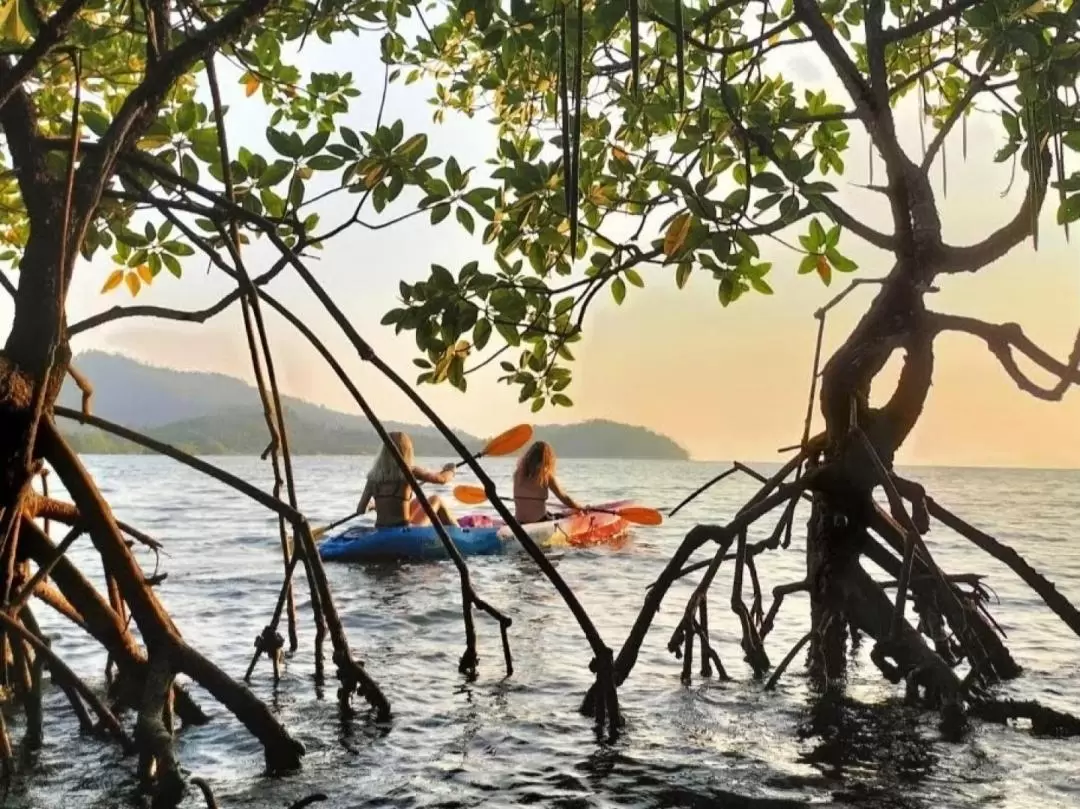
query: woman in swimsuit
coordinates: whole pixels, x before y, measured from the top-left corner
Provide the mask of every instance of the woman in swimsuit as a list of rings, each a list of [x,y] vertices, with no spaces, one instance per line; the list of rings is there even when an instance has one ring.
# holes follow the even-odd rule
[[[357,508],[358,513],[364,513],[373,507],[376,512],[376,527],[399,527],[428,524],[429,520],[417,501],[413,499],[413,491],[390,451],[384,445],[373,463]],[[455,464],[451,462],[445,465],[440,472],[434,472],[415,466],[413,445],[407,434],[397,431],[389,433],[389,437],[418,481],[434,484],[445,484],[455,477]],[[458,525],[455,519],[437,495],[427,495],[428,500],[443,525]]]
[[[564,492],[555,475],[556,459],[553,449],[547,442],[539,441],[533,443],[520,460],[515,471],[513,487],[516,517],[520,524],[541,522],[555,518],[547,511],[546,502],[552,494],[571,510],[579,511],[584,508]]]

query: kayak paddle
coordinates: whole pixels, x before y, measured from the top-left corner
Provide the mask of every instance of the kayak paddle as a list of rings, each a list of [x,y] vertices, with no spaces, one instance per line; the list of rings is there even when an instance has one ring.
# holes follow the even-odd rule
[[[314,540],[318,540],[323,534],[360,515],[358,511],[353,513],[328,525],[318,528],[312,529],[312,536]]]
[[[481,451],[472,456],[473,461],[485,456],[504,456],[515,452],[527,443],[533,435],[533,429],[531,425],[525,424],[519,424],[490,440]],[[463,466],[469,462],[465,460],[456,463],[456,469]]]
[[[490,440],[481,451],[472,456],[473,461],[485,456],[505,456],[516,451],[529,441],[533,434],[533,427],[528,424],[519,424]],[[326,526],[312,530],[313,539],[318,539],[327,532],[360,515],[359,511],[355,512]],[[457,469],[469,462],[465,460],[456,463]]]
[[[614,509],[587,508],[586,510],[612,514],[616,515],[629,522],[641,525],[654,526],[662,524],[664,518],[658,510],[640,506],[625,506]],[[475,505],[485,502],[488,498],[486,493],[482,487],[469,485],[459,485],[453,489],[454,497],[465,504]]]

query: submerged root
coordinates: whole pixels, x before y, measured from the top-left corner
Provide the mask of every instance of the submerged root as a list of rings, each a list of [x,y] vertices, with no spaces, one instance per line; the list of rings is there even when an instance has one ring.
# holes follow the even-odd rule
[[[1032,735],[1061,738],[1080,736],[1080,717],[1043,706],[1032,700],[979,700],[973,701],[969,707],[970,714],[989,722],[1005,724],[1010,720],[1028,720],[1031,724]]]

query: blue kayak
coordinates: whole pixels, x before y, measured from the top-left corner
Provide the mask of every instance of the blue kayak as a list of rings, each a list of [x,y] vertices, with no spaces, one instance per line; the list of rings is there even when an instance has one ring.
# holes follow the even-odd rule
[[[321,543],[319,547],[319,556],[325,561],[364,561],[427,560],[448,559],[449,555],[435,529],[431,525],[390,528],[376,528],[372,526],[353,526]],[[498,526],[470,528],[447,526],[446,531],[462,556],[492,555],[501,553],[505,545]]]

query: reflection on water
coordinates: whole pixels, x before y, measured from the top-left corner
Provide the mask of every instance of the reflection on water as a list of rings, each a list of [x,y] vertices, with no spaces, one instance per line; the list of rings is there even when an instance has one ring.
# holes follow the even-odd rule
[[[940,806],[1047,807],[1080,805],[1080,742],[1033,739],[1023,731],[980,725],[959,744],[941,740],[934,716],[908,710],[872,665],[853,666],[846,699],[828,704],[812,698],[796,661],[771,694],[751,679],[741,657],[737,619],[727,609],[729,580],[722,570],[711,598],[710,627],[732,682],[700,679],[685,687],[665,646],[696,577],[673,587],[620,697],[628,724],[617,740],[606,744],[576,709],[590,681],[588,646],[571,615],[529,558],[520,552],[505,557],[470,560],[475,588],[510,617],[515,676],[505,679],[498,626],[479,613],[481,676],[471,684],[456,672],[464,645],[458,577],[451,563],[328,567],[350,643],[394,705],[393,720],[378,726],[365,711],[344,719],[336,707],[336,683],[328,657],[326,684],[315,683],[307,596],[297,588],[301,644],[275,687],[265,660],[256,670],[251,688],[272,705],[308,750],[301,773],[285,778],[264,778],[260,747],[203,693],[195,692],[214,720],[182,734],[178,748],[185,768],[211,781],[223,807],[281,807],[316,790],[327,794],[333,807],[498,807],[531,804],[555,807],[782,807],[821,803],[842,806],[935,809]],[[150,457],[100,457],[87,460],[120,517],[166,542],[162,596],[189,640],[236,676],[241,676],[280,588],[281,562],[275,521],[248,501],[168,461]],[[938,500],[1024,553],[1074,599],[1080,599],[1080,561],[1064,490],[1076,491],[1080,474],[1031,471],[914,470]],[[731,479],[660,528],[639,530],[625,548],[561,552],[557,564],[611,646],[622,643],[651,581],[694,521],[723,521],[752,493],[752,483]],[[1080,643],[1010,574],[940,527],[927,540],[949,571],[985,573],[1004,603],[994,610],[1027,674],[1007,691],[1067,710],[1080,708]],[[29,762],[33,776],[16,781],[3,806],[75,809],[127,805],[136,793],[131,767],[108,744],[81,738],[62,696],[50,688],[46,698],[46,747]],[[631,496],[656,507],[670,506],[717,471],[718,464],[567,461],[560,472],[569,490],[594,503]],[[337,519],[355,503],[364,459],[300,458],[297,463],[301,505],[315,523]],[[36,612],[58,651],[95,686],[103,686],[104,655],[80,633],[38,605]],[[777,661],[809,627],[804,593],[786,598],[767,648]],[[790,548],[760,561],[763,590],[802,578],[801,535]],[[268,468],[253,459],[226,458],[216,462],[269,488]],[[94,580],[100,567],[87,544],[77,543],[71,554]],[[509,483],[511,462],[491,461],[498,480]]]

